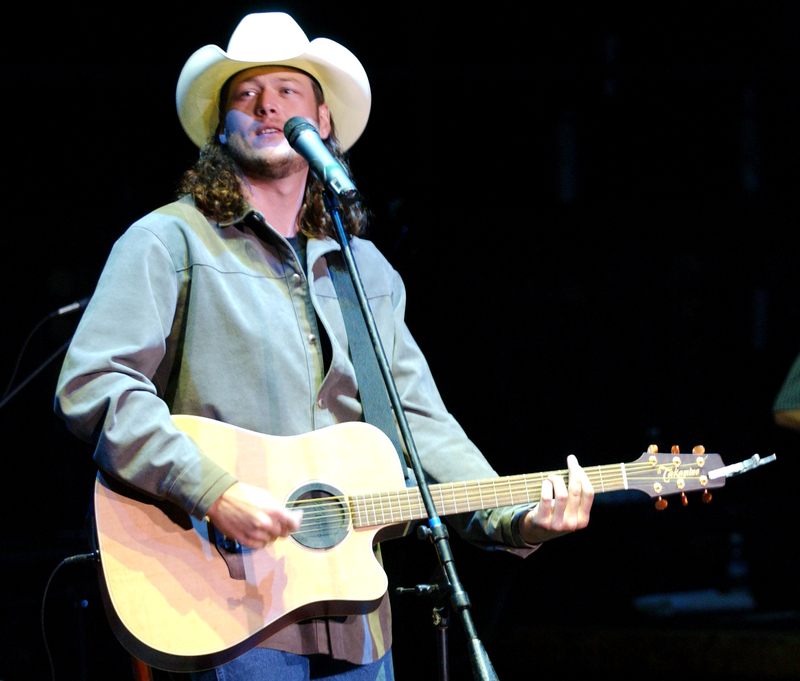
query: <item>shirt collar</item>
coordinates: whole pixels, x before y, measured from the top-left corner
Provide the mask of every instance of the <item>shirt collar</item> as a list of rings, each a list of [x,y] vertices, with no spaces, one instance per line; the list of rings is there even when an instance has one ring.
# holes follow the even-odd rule
[[[260,212],[251,207],[244,214],[232,220],[219,224],[219,228],[234,227],[241,228],[248,227],[262,240],[277,240],[289,246],[289,242],[271,226]],[[330,237],[308,237],[306,247],[308,264],[312,265],[316,259],[332,251],[340,251],[341,247],[336,240]]]

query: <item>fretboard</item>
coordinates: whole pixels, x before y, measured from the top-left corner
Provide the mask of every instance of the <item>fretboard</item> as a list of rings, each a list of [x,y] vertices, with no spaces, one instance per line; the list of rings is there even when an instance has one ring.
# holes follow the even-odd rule
[[[567,481],[568,471],[553,471],[460,482],[434,484],[429,487],[437,514],[442,516],[515,505],[535,503],[540,500],[542,483],[552,474],[562,475]],[[348,496],[351,515],[355,527],[383,526],[422,519],[428,516],[418,487],[362,492]],[[625,464],[613,464],[585,470],[596,493],[628,489],[628,474]]]

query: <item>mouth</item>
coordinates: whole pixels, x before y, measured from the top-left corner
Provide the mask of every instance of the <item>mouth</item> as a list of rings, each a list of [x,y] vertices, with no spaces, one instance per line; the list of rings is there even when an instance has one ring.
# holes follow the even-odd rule
[[[267,126],[263,126],[265,127],[259,128],[256,132],[256,136],[261,136],[278,134],[278,133],[282,134],[282,129],[275,127]]]

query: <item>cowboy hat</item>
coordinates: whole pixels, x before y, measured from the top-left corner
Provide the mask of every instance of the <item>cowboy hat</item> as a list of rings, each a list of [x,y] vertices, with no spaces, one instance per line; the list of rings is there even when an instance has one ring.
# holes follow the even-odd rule
[[[196,145],[202,147],[216,131],[219,123],[219,95],[224,85],[234,74],[252,67],[267,65],[291,66],[307,73],[319,82],[336,127],[337,136],[344,149],[350,148],[362,134],[368,120],[371,103],[371,93],[368,78],[362,65],[351,52],[336,42],[323,38],[310,41],[292,17],[283,13],[258,13],[244,16],[230,39],[227,53],[214,44],[198,49],[186,62],[178,79],[176,101],[179,118],[186,133]]]

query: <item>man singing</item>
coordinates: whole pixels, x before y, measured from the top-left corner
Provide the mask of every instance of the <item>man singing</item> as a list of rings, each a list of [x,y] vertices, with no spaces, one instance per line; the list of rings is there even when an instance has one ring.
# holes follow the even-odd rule
[[[364,420],[358,385],[330,266],[341,252],[323,199],[325,188],[284,137],[284,124],[295,116],[307,120],[346,169],[343,153],[356,142],[367,124],[371,103],[369,80],[359,60],[343,46],[323,38],[310,41],[292,18],[279,12],[245,16],[235,31],[226,52],[213,44],[200,49],[187,60],[177,85],[178,115],[187,134],[200,148],[199,160],[182,179],[179,199],[138,220],[115,244],[68,352],[57,388],[56,410],[75,434],[95,444],[94,458],[103,473],[210,523],[227,537],[255,550],[286,540],[299,528],[300,517],[265,489],[242,480],[210,459],[171,420],[172,413],[201,416],[273,436],[299,435],[344,422]],[[435,482],[492,478],[496,474],[443,404],[424,357],[404,322],[406,299],[402,280],[375,247],[363,237],[365,216],[356,204],[345,209],[344,224],[426,476]],[[371,614],[305,620],[287,626],[218,668],[192,674],[193,679],[392,679],[390,615],[387,596]],[[453,526],[473,543],[527,555],[542,541],[587,526],[593,496],[591,484],[573,457],[569,457],[569,486],[557,475],[543,483],[541,502],[455,516]]]

